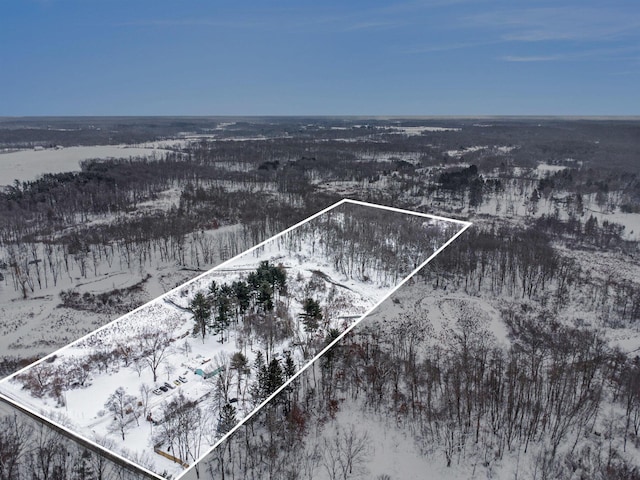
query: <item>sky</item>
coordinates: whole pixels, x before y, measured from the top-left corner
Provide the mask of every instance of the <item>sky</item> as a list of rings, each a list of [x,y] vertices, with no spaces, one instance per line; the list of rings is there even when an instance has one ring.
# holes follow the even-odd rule
[[[402,1],[322,0],[0,0],[0,116],[65,115],[558,115],[640,115],[640,3],[636,0],[410,0]]]

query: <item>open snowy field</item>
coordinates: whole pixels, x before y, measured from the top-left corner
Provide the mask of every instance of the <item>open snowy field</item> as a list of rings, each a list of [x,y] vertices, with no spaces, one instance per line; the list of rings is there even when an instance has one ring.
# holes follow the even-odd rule
[[[145,145],[141,147],[135,147],[124,145],[108,145],[61,147],[38,150],[28,149],[5,153],[0,153],[0,185],[12,185],[15,180],[24,181],[31,181],[46,173],[59,173],[80,170],[80,162],[89,159],[123,158],[138,157],[160,158],[167,151],[163,143]]]
[[[102,445],[152,472],[177,474],[211,448],[238,421],[249,414],[330,342],[346,331],[469,224],[343,200],[333,207],[177,288],[4,380],[0,385],[3,395],[90,441]],[[318,306],[312,316],[308,306]],[[184,412],[185,420],[177,420]]]

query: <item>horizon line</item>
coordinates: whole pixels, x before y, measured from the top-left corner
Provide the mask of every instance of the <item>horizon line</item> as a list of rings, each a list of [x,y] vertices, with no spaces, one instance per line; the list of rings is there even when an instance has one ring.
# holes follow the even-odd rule
[[[256,119],[274,118],[285,119],[289,118],[294,119],[314,118],[331,119],[374,119],[378,120],[393,119],[422,119],[427,120],[452,119],[563,119],[578,120],[582,119],[597,120],[640,120],[640,115],[620,115],[612,114],[608,115],[596,114],[590,115],[568,114],[480,114],[476,115],[468,114],[457,115],[453,114],[435,115],[408,115],[394,114],[390,115],[378,114],[369,115],[357,114],[204,114],[200,115],[182,114],[134,114],[112,115],[98,114],[94,115],[84,114],[66,114],[62,115],[48,114],[40,115],[0,115],[0,121],[20,119],[60,119],[103,118],[187,118],[196,119],[233,118]]]

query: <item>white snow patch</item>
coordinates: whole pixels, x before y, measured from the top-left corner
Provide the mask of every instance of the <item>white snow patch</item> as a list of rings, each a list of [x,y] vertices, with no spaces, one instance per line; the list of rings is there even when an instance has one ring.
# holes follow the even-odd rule
[[[142,157],[155,157],[160,158],[168,151],[160,148],[134,147],[123,145],[103,145],[101,146],[80,146],[54,149],[34,150],[23,150],[15,152],[0,154],[0,185],[11,185],[16,179],[20,181],[30,181],[45,173],[59,173],[80,170],[79,163],[83,160],[94,159]]]

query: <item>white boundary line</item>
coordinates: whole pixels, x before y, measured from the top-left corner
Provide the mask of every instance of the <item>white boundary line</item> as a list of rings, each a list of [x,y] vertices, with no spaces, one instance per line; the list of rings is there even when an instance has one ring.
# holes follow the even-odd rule
[[[189,472],[194,469],[225,440],[278,395],[284,389],[330,349],[339,342],[354,328],[369,315],[373,312],[387,299],[401,287],[440,253],[459,236],[471,226],[471,222],[462,221],[402,210],[392,207],[387,207],[358,201],[348,200],[347,202],[404,213],[458,223],[465,225],[461,229],[439,248],[426,260],[415,269],[364,314],[321,351],[302,367],[288,380],[249,414],[245,417],[233,428],[214,444],[206,453],[202,455],[189,467],[183,472],[178,475],[175,480],[181,479]]]
[[[257,407],[202,455],[188,468],[177,476],[175,480],[180,479],[198,464],[229,436],[252,417],[270,401],[283,389],[340,340],[359,323],[443,250],[460,235],[471,226],[471,222],[444,217],[355,200],[345,198],[316,213],[271,237],[227,260],[207,271],[153,299],[76,340],[47,355],[35,362],[0,380],[0,386],[5,383],[35,366],[42,363],[55,356],[61,351],[79,343],[119,321],[127,318],[142,309],[161,300],[165,297],[184,287],[193,283],[243,256],[248,254],[329,211],[346,203],[391,211],[405,214],[460,224],[464,227],[459,231],[392,289],[369,310],[348,328],[330,344],[314,357],[283,385]],[[78,437],[100,450],[104,450],[109,454],[155,478],[162,479],[159,475],[104,447],[92,440],[52,420],[24,405],[19,400],[15,400],[0,390],[0,397],[8,403],[29,412],[43,421],[67,432],[74,437]]]
[[[357,200],[349,199],[344,199],[336,204],[337,205],[342,202],[350,203],[363,206],[381,209],[406,214],[417,216],[425,217],[448,222],[461,224],[467,227],[471,226],[473,222],[471,222],[445,217],[419,212],[401,209],[394,207],[387,206],[379,204],[375,204]]]

